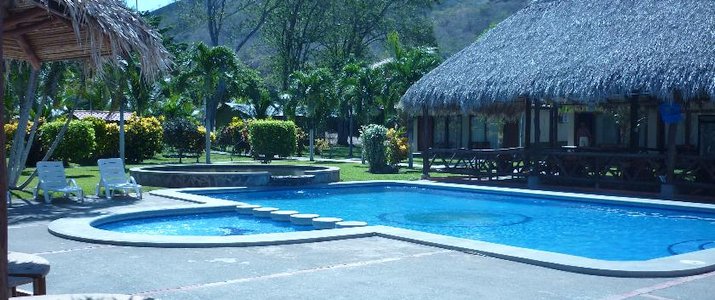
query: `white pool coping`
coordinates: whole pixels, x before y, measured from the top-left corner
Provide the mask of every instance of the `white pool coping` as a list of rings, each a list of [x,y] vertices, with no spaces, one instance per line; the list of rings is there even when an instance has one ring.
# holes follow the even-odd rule
[[[686,276],[715,271],[715,248],[643,261],[608,261],[479,241],[387,226],[369,226],[365,227],[235,236],[165,236],[122,233],[99,229],[93,226],[103,223],[149,216],[165,216],[190,212],[195,213],[233,210],[240,202],[222,200],[185,192],[217,192],[264,190],[267,188],[187,188],[154,191],[150,194],[196,203],[191,205],[168,206],[146,209],[123,210],[109,215],[87,218],[65,218],[54,221],[47,226],[50,232],[60,237],[87,242],[122,245],[153,247],[194,247],[257,246],[302,243],[377,236],[470,253],[475,253],[535,265],[573,272],[606,276],[629,277],[671,277]],[[480,192],[542,197],[562,200],[596,202],[626,205],[666,208],[691,211],[715,212],[715,205],[637,198],[495,187],[471,186],[423,181],[416,182],[398,181],[369,181],[365,182],[344,182],[321,185],[313,187],[327,187],[357,185],[379,185],[383,184],[456,189]]]

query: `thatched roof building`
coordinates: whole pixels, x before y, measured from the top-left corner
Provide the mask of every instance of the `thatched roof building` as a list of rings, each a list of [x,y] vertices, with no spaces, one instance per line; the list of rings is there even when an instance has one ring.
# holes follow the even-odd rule
[[[461,111],[466,113],[475,112],[487,105],[510,103],[520,97],[551,100],[593,103],[636,93],[647,94],[663,100],[672,99],[674,91],[678,91],[685,99],[705,96],[712,99],[715,95],[715,0],[539,0],[513,15],[485,34],[476,42],[450,58],[411,87],[398,105],[410,114],[419,114],[424,106],[432,113]]]
[[[138,53],[145,76],[152,77],[169,67],[169,54],[162,44],[161,39],[157,32],[146,25],[137,13],[126,8],[123,0],[2,0],[10,3],[3,24],[4,33],[3,44],[5,58],[29,61],[37,69],[41,61],[53,61],[75,59],[84,59],[94,66],[98,66],[108,59],[115,59],[129,53]]]

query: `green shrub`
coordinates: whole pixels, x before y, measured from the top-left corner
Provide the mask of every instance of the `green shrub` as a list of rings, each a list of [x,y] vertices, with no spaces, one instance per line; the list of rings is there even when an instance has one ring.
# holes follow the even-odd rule
[[[159,119],[155,117],[141,117],[134,116],[125,124],[125,137],[126,141],[125,148],[125,159],[130,163],[139,163],[146,159],[152,158],[162,150],[163,134],[163,128]]]
[[[252,154],[255,159],[262,158],[263,162],[268,162],[276,155],[280,157],[287,157],[296,152],[296,125],[291,121],[265,120],[258,120],[251,122],[248,126],[250,144],[252,147]]]
[[[304,130],[300,127],[296,126],[296,135],[297,145],[296,152],[297,156],[302,156],[303,153],[309,145],[309,137]]]
[[[316,139],[314,145],[314,151],[319,155],[325,155],[328,150],[330,150],[330,144],[327,138],[325,139]]]
[[[33,167],[35,166],[36,162],[42,159],[45,153],[39,139],[40,135],[39,128],[36,134],[26,161],[26,166]],[[11,148],[13,143],[14,136],[18,128],[18,124],[16,120],[14,120],[9,123],[5,124],[4,128],[6,136],[6,154],[9,158]],[[27,130],[28,138],[33,122],[29,121],[27,126]],[[43,119],[41,118],[39,123],[42,124],[43,123]]]
[[[230,147],[233,153],[245,153],[249,151],[250,147],[248,139],[248,132],[246,124],[243,120],[237,117],[234,117],[229,124],[220,130],[217,140],[217,145],[221,150],[226,151],[226,149]]]
[[[179,156],[180,163],[185,154],[200,154],[203,152],[205,144],[203,135],[199,132],[197,124],[187,119],[181,118],[175,118],[166,121],[163,125],[164,135],[164,143],[175,150]]]
[[[69,125],[67,130],[64,135],[62,140],[53,154],[51,158],[58,159],[68,162],[83,162],[91,159],[94,150],[96,146],[94,129],[92,123],[86,121],[72,120]],[[43,124],[40,128],[40,140],[45,151],[49,150],[55,138],[59,133],[66,120],[58,120],[56,121]]]
[[[363,154],[369,165],[369,172],[374,173],[383,173],[389,171],[386,159],[386,149],[385,144],[387,136],[387,128],[381,125],[373,124],[362,127],[360,139],[363,147]]]
[[[91,123],[94,129],[96,146],[92,156],[83,164],[92,165],[96,164],[98,159],[105,158],[119,157],[119,125],[115,123],[110,122],[97,118],[92,117],[83,119],[83,121]]]

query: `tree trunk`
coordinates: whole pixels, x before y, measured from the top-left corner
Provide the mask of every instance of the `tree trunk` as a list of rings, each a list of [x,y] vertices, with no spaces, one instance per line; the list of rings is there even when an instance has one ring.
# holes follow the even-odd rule
[[[205,146],[206,158],[205,160],[206,164],[211,164],[211,156],[210,149],[211,145],[210,134],[210,126],[211,118],[209,110],[210,105],[208,97],[206,100],[205,109],[205,131],[206,129],[205,136]]]
[[[309,134],[309,157],[311,162],[314,161],[314,132],[315,130],[313,125],[311,125],[311,128]]]
[[[27,124],[29,120],[31,108],[35,98],[35,94],[38,78],[38,71],[33,68],[30,73],[29,81],[25,95],[21,103],[17,129],[15,133],[10,153],[8,169],[8,185],[13,187],[16,183],[17,174],[21,171],[24,166],[19,166],[22,154],[24,152],[25,142],[27,135]]]

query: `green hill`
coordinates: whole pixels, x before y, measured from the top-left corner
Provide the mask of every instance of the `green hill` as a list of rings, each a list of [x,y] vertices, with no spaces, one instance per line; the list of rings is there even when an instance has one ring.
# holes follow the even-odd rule
[[[470,44],[485,30],[504,19],[528,4],[531,0],[442,0],[439,4],[435,5],[430,13],[433,24],[434,33],[441,52],[447,57]],[[175,35],[177,40],[186,42],[201,41],[207,42],[209,39],[206,25],[180,17],[180,12],[186,5],[186,1],[202,1],[200,0],[181,0],[153,12],[162,17],[162,26],[172,27],[171,33]],[[259,31],[239,53],[240,58],[249,65],[260,68],[265,66],[265,61],[272,51],[263,43]],[[244,17],[240,14],[229,17],[226,28],[231,28],[231,23]],[[231,46],[231,41],[225,42]]]

